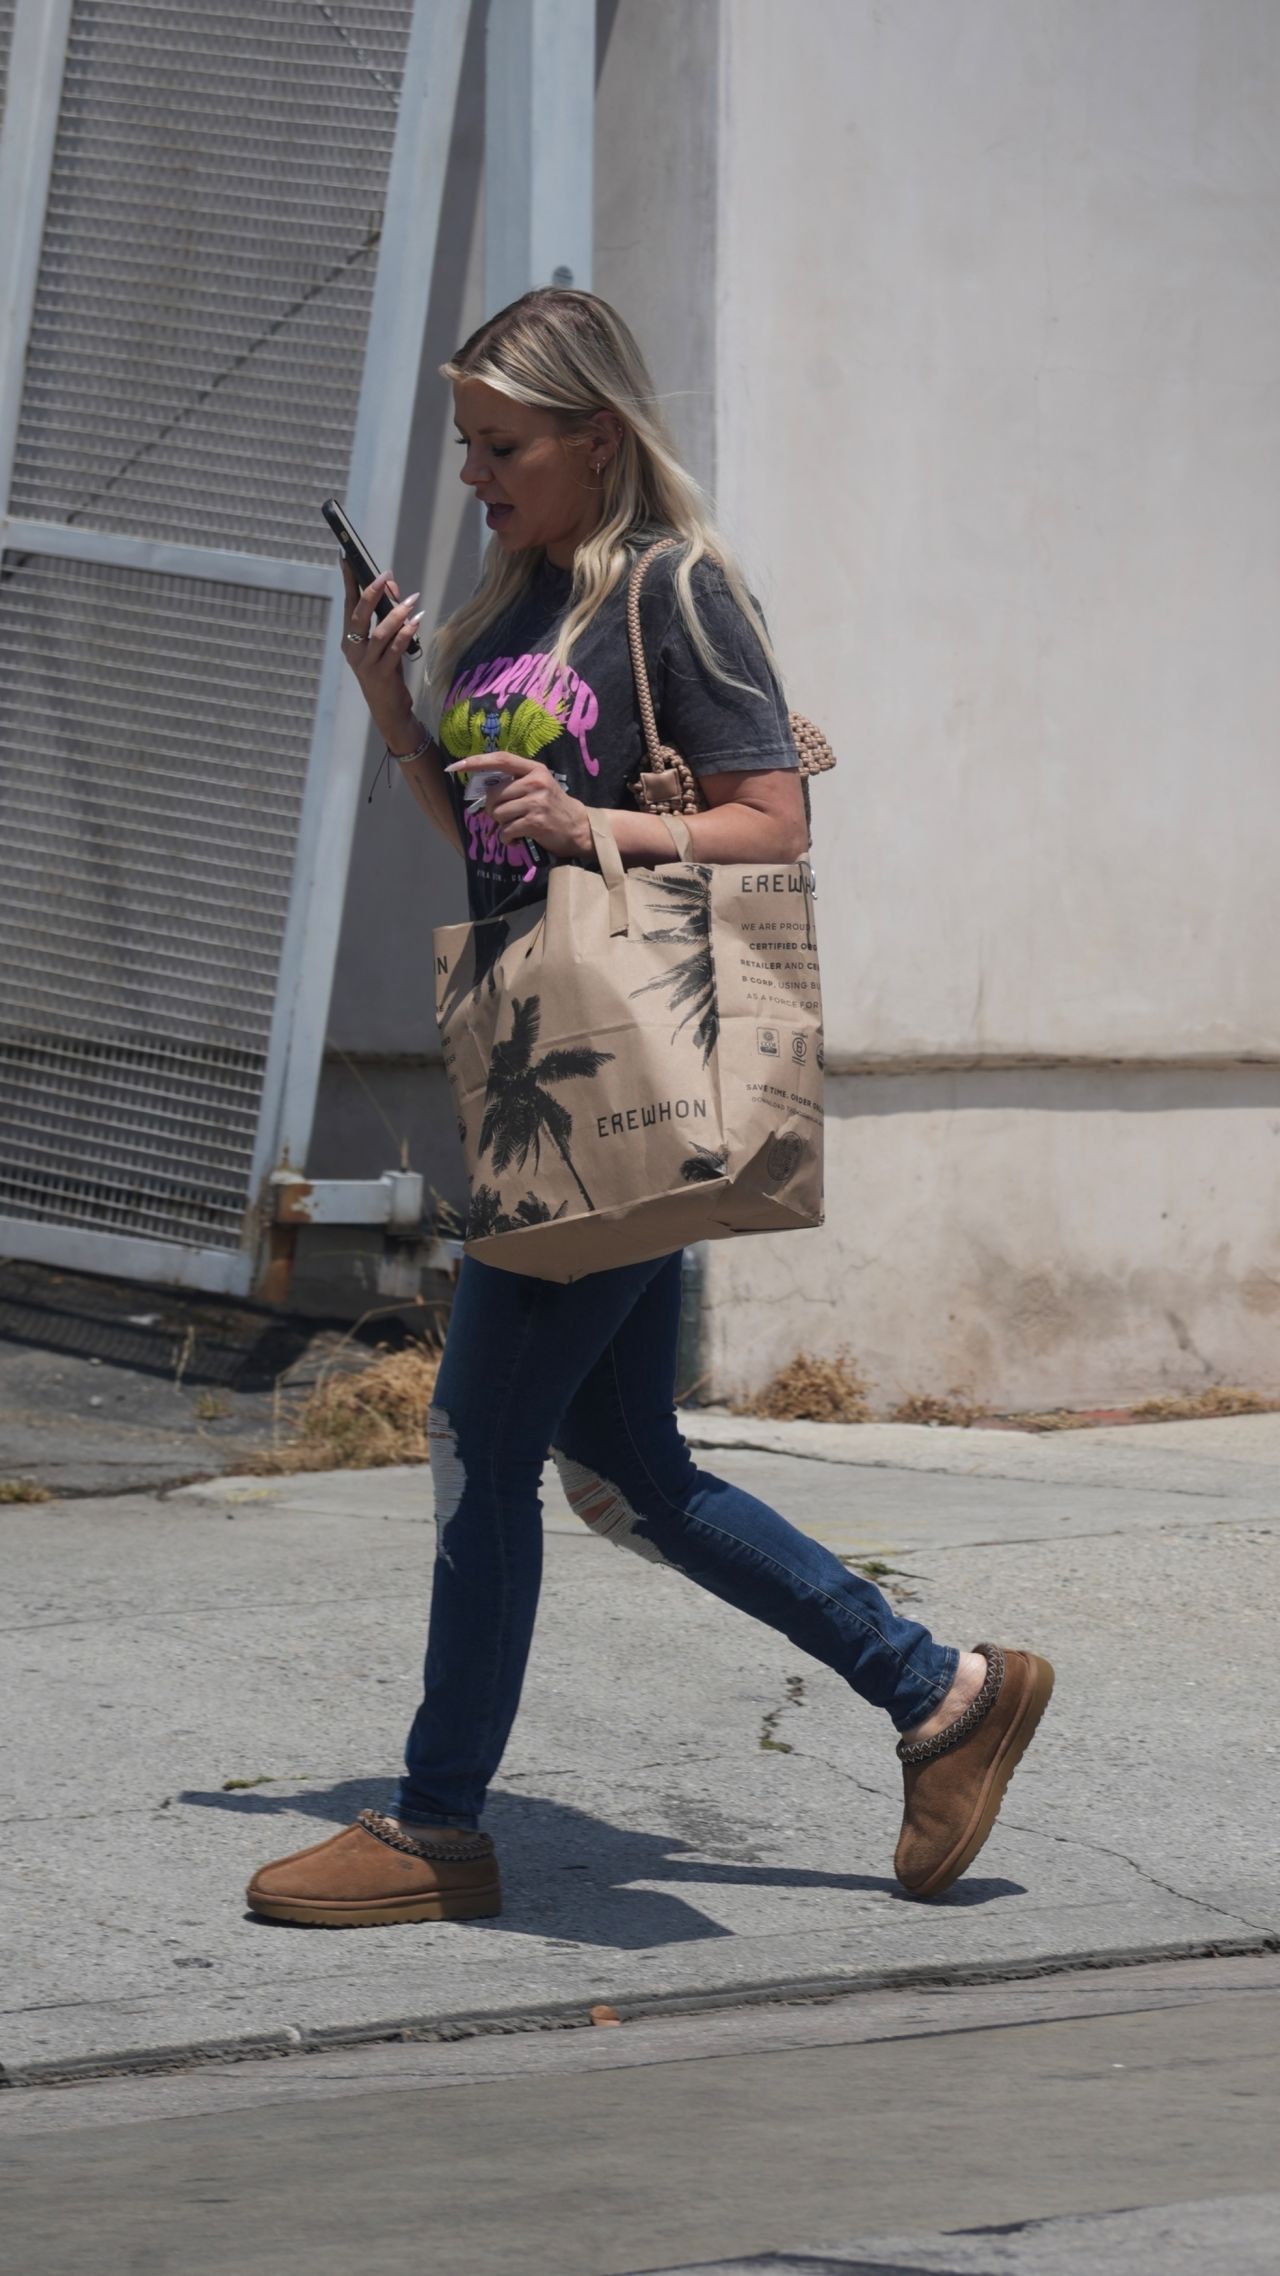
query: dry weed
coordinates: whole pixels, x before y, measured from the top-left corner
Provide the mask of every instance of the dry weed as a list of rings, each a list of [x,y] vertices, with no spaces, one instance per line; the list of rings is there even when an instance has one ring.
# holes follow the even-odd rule
[[[837,1552],[839,1562],[877,1585],[891,1603],[896,1604],[919,1601],[920,1591],[901,1585],[906,1581],[922,1577],[893,1566],[882,1558]]]
[[[1280,1397],[1231,1386],[1220,1385],[1207,1387],[1198,1392],[1160,1395],[1137,1404],[1131,1409],[1134,1419],[1160,1421],[1206,1419],[1219,1416],[1233,1416],[1251,1413],[1280,1411]]]
[[[1001,1419],[1016,1428],[1036,1432],[1122,1426],[1134,1421],[1149,1422],[1210,1419],[1214,1417],[1280,1411],[1280,1395],[1264,1394],[1232,1386],[1212,1386],[1198,1392],[1160,1395],[1125,1408],[1077,1410],[1064,1409],[1011,1414]]]
[[[44,1502],[52,1498],[48,1489],[33,1481],[21,1479],[0,1480],[0,1504],[31,1504]]]
[[[767,1419],[854,1423],[871,1419],[866,1385],[858,1373],[847,1347],[841,1347],[833,1358],[818,1357],[802,1351],[781,1369],[763,1391],[737,1406],[734,1411]]]
[[[1099,1427],[1097,1412],[1065,1409],[1019,1412],[1004,1416],[1000,1419],[1015,1429],[1039,1433]]]
[[[413,1345],[395,1352],[381,1345],[367,1365],[332,1370],[320,1380],[297,1411],[288,1439],[256,1455],[246,1467],[264,1474],[423,1463],[427,1460],[426,1413],[439,1369],[440,1351],[431,1345]]]
[[[945,1394],[918,1393],[907,1396],[891,1409],[887,1419],[891,1422],[971,1428],[990,1418],[990,1409],[960,1388],[953,1388]]]

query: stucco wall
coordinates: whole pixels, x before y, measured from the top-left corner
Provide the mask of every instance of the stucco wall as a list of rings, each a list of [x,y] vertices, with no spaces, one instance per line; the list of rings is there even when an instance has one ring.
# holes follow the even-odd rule
[[[1280,1050],[1280,1002],[1268,953],[1280,838],[1274,750],[1280,699],[1280,270],[1273,253],[1280,212],[1280,12],[1266,0],[906,0],[886,7],[867,0],[735,0],[726,11],[720,263],[719,484],[722,508],[766,586],[797,699],[830,726],[846,766],[823,811],[833,1055],[1043,1051],[1152,1056]]]
[[[1003,1403],[1119,1396],[1216,1372],[1280,1378],[1269,1297],[1280,1280],[1275,1081],[1233,1063],[1280,1054],[1272,908],[1280,833],[1274,752],[1280,705],[1280,277],[1272,253],[1280,216],[1280,14],[1264,0],[900,0],[733,1],[722,13],[717,461],[721,508],[767,600],[795,700],[833,733],[842,770],[816,791],[820,919],[832,1068],[901,1068],[905,1082],[834,1081],[827,1231],[807,1238],[709,1251],[709,1345],[717,1388],[740,1387],[800,1343],[850,1342],[884,1384],[939,1389],[960,1378]],[[970,1067],[962,1085],[911,1070]]]
[[[1186,1071],[1063,1068],[830,1078],[827,1090],[828,1225],[816,1232],[716,1244],[706,1250],[709,1290],[702,1363],[718,1396],[735,1396],[762,1383],[800,1348],[829,1353],[848,1343],[881,1412],[911,1393],[961,1390],[1000,1408],[1119,1405],[1152,1393],[1228,1381],[1280,1389],[1280,1070]]]
[[[598,46],[595,289],[621,311],[640,342],[684,458],[700,482],[715,487],[716,417],[715,371],[719,84],[723,0],[598,0]]]

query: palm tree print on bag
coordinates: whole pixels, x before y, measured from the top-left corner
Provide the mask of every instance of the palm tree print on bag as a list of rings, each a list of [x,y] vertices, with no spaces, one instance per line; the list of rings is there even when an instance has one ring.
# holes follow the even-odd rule
[[[711,872],[708,867],[689,865],[675,875],[654,874],[652,882],[667,900],[649,903],[650,913],[678,918],[676,925],[643,933],[645,942],[692,944],[692,954],[631,992],[635,996],[663,987],[670,987],[669,1008],[674,1011],[688,1005],[676,1031],[695,1019],[694,1038],[706,1066],[717,1044],[719,1025],[718,1000],[711,937]]]
[[[815,924],[813,872],[810,863],[806,860],[803,864],[805,920],[805,938],[804,945],[807,952],[816,954],[817,946]]]
[[[481,920],[472,927],[473,961],[469,980],[465,978],[467,968],[465,959],[460,956],[448,975],[439,999],[438,1007],[441,1029],[448,1030],[465,1003],[478,997],[487,980],[489,995],[495,995],[497,988],[497,964],[509,940],[511,928],[506,918]]]
[[[512,998],[513,1031],[507,1040],[495,1045],[490,1060],[483,1121],[478,1146],[480,1156],[490,1152],[494,1173],[499,1178],[514,1163],[522,1170],[531,1153],[535,1169],[539,1166],[542,1139],[549,1138],[569,1170],[588,1210],[594,1206],[571,1158],[568,1142],[572,1129],[572,1115],[545,1085],[593,1077],[616,1055],[585,1046],[552,1049],[535,1061],[532,1056],[540,1028],[540,997],[533,995],[525,999]]]
[[[487,978],[491,994],[496,992],[496,964],[509,938],[510,926],[506,919],[498,918],[479,922],[474,929],[474,974],[471,991],[477,993]]]
[[[528,1192],[512,1212],[505,1212],[501,1205],[501,1195],[492,1187],[482,1183],[474,1191],[467,1214],[465,1239],[473,1241],[540,1223],[553,1222],[565,1213],[566,1201],[554,1213],[547,1203]]]
[[[693,1152],[681,1165],[680,1175],[683,1182],[690,1183],[715,1180],[724,1177],[727,1171],[727,1158],[724,1150],[713,1150],[703,1146],[695,1139]]]

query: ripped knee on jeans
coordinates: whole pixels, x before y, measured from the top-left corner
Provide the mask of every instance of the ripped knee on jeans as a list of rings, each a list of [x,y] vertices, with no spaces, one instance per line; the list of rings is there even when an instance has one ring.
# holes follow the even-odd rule
[[[553,1447],[552,1454],[571,1508],[593,1533],[660,1565],[670,1562],[653,1539],[642,1529],[646,1521],[629,1503],[620,1488],[591,1468]]]
[[[426,1424],[429,1463],[431,1471],[437,1532],[437,1553],[446,1563],[450,1562],[446,1541],[447,1527],[457,1512],[466,1484],[466,1471],[458,1446],[456,1434],[447,1411],[443,1407],[433,1404],[428,1409]]]

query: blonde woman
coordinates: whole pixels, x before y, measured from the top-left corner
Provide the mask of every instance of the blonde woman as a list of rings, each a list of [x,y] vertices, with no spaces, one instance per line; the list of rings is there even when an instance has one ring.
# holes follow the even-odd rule
[[[938,1896],[976,1857],[1053,1688],[1049,1664],[1027,1652],[945,1646],[772,1508],[695,1466],[675,1422],[674,1377],[681,1280],[679,1255],[554,1284],[464,1261],[428,1429],[438,1538],[423,1691],[392,1813],[369,1812],[326,1842],[260,1869],[247,1892],[251,1908],[274,1919],[329,1926],[486,1917],[500,1911],[498,1861],[479,1820],[517,1710],[540,1587],[540,1475],[550,1446],[572,1507],[601,1535],[675,1569],[833,1669],[898,1732],[906,1802],[894,1869],[911,1895]],[[474,918],[538,901],[552,861],[592,861],[589,809],[605,808],[628,864],[670,861],[667,830],[626,795],[644,754],[625,628],[625,584],[634,556],[660,536],[679,541],[649,572],[642,620],[661,734],[694,768],[708,805],[689,822],[698,862],[785,863],[803,852],[808,838],[795,752],[766,634],[739,570],[675,452],[638,347],[616,312],[584,292],[532,291],[484,325],[444,369],[452,384],[463,480],[481,504],[493,535],[477,592],[435,635],[428,672],[439,721],[430,736],[415,719],[401,660],[422,616],[388,576],[361,594],[348,569],[344,653],[422,809],[463,856]],[[459,777],[481,757],[489,781],[482,805],[468,802]],[[397,604],[380,622],[372,613],[383,583]]]

